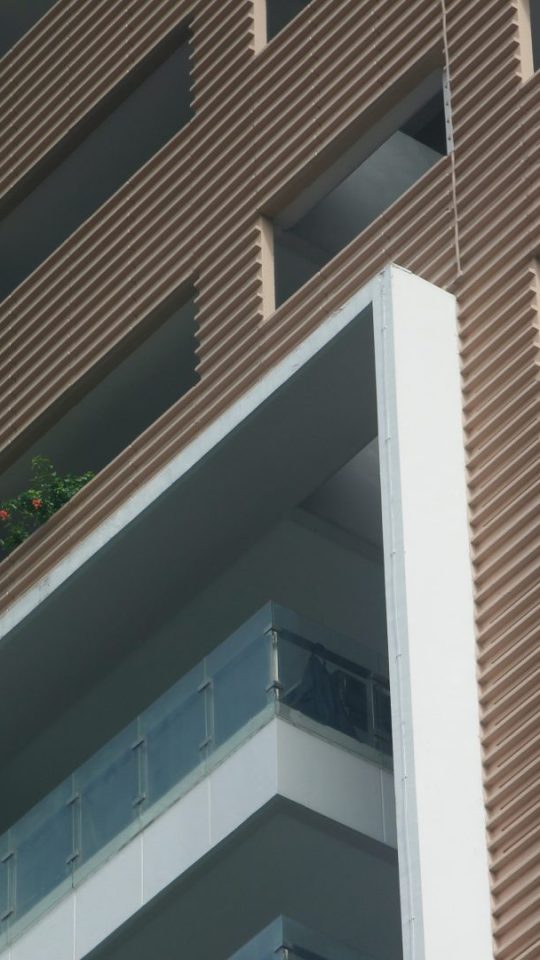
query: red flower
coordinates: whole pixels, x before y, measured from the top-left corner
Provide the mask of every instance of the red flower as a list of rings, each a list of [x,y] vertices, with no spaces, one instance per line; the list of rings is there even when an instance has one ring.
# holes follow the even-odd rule
[[[40,498],[36,498],[31,501],[33,507],[37,510],[42,506],[43,502]]]
[[[4,521],[8,519],[9,517],[9,513],[6,509],[1,509],[0,512],[0,520]]]

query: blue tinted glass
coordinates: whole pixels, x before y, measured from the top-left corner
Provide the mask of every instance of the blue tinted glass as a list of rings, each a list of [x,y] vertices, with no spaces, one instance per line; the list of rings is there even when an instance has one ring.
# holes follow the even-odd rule
[[[81,839],[81,861],[86,861],[135,821],[136,811],[134,803],[138,795],[138,760],[137,749],[132,748],[138,735],[136,724],[132,724],[85,764],[76,774],[77,789],[80,795]]]
[[[9,878],[8,873],[10,865],[7,855],[9,850],[7,833],[0,837],[0,945],[2,945],[3,935],[6,929],[9,909]]]
[[[67,879],[71,872],[69,860],[73,851],[72,809],[68,802],[71,796],[71,782],[67,781],[46,797],[21,820],[15,826],[11,832],[13,847],[15,851],[15,918],[22,916]]]
[[[348,722],[351,728],[350,735],[357,735],[366,734],[369,730],[369,718],[368,687],[366,681],[340,669],[336,669],[333,674],[333,680],[341,712]]]
[[[222,744],[252,718],[262,711],[268,702],[267,688],[270,681],[270,662],[268,642],[265,637],[256,636],[248,643],[243,643],[235,650],[228,643],[217,649],[207,660],[207,670],[213,681],[214,740],[216,745]]]
[[[282,685],[282,698],[286,701],[288,696],[292,694],[300,682],[303,676],[310,658],[310,651],[288,639],[286,632],[282,630],[278,636],[278,648],[279,678]]]
[[[374,714],[374,731],[376,735],[390,741],[392,736],[391,723],[390,691],[376,682],[373,686]]]
[[[148,803],[153,803],[179,782],[202,761],[200,746],[206,735],[205,710],[205,695],[199,688],[203,678],[202,666],[192,671],[154,704],[143,716],[142,720],[147,752],[148,790]]]

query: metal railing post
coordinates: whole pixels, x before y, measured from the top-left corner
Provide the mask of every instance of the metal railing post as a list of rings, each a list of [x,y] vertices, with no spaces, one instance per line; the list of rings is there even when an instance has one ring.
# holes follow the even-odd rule
[[[0,922],[4,922],[9,921],[10,917],[14,915],[16,907],[15,900],[15,849],[8,849],[8,851],[4,854],[0,860],[1,865],[5,863],[7,879],[7,898],[6,909],[0,917]],[[9,843],[9,832],[8,834],[8,845]]]
[[[283,689],[283,685],[280,680],[279,665],[279,648],[280,636],[278,631],[273,627],[265,633],[269,647],[270,670],[269,673],[270,678],[269,683],[266,688],[266,693],[273,693],[274,701],[279,702]]]
[[[81,797],[76,788],[75,775],[71,775],[72,795],[66,804],[71,812],[72,851],[66,860],[66,864],[71,867],[73,873],[75,863],[79,859],[81,851]]]
[[[204,738],[199,745],[199,749],[204,752],[205,757],[208,757],[209,749],[215,741],[215,721],[214,710],[213,689],[214,685],[211,677],[206,676],[206,662],[205,665],[205,678],[198,687],[198,691],[204,696],[205,732]]]
[[[140,715],[137,719],[138,736],[136,740],[132,745],[131,749],[135,752],[137,771],[137,794],[133,802],[133,807],[137,809],[138,815],[146,799],[147,795],[146,756],[147,742],[141,727],[141,719]]]

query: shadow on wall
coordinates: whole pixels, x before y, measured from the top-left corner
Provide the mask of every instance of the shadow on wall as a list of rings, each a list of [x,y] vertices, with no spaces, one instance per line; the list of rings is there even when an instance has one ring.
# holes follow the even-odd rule
[[[174,308],[146,339],[121,360],[109,373],[77,402],[10,467],[3,473],[0,483],[0,498],[12,496],[28,486],[31,458],[37,455],[48,456],[60,473],[84,473],[89,470],[96,473],[124,449],[197,382],[195,347],[196,324],[194,303],[192,299]]]
[[[383,136],[375,130],[370,132],[326,170],[317,183],[300,193],[290,206],[274,218],[274,258],[277,307],[284,302],[387,209],[437,162],[447,152],[445,116],[441,77],[439,72],[426,80],[421,91],[412,95],[414,110],[406,103],[395,108],[400,117],[397,129],[389,136],[386,129]]]
[[[7,296],[169,140],[191,118],[189,41],[185,30],[173,32],[100,105],[101,118],[87,117],[69,137],[78,137],[78,144],[59,144],[58,151],[64,155],[30,192],[4,216],[0,225],[0,301]],[[0,0],[0,28],[3,4]]]
[[[0,0],[0,57],[4,56],[12,46],[22,38],[54,4],[55,0],[5,0]]]

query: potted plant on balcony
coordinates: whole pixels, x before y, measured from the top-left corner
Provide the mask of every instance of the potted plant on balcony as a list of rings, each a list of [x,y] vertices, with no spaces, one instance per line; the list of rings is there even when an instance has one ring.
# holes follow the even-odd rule
[[[50,460],[46,457],[36,456],[31,460],[31,485],[15,497],[0,501],[0,556],[5,556],[30,536],[35,530],[49,519],[57,510],[71,499],[95,474],[89,471],[81,475],[66,474],[62,476],[58,474]]]

